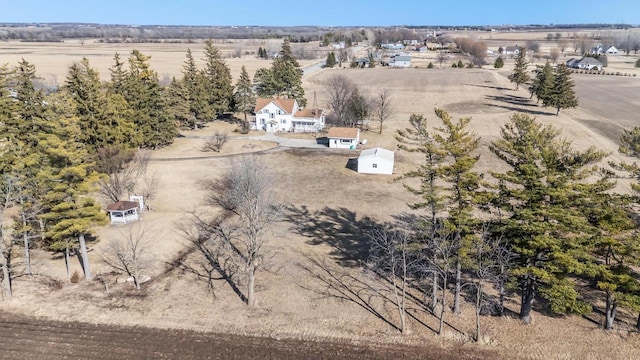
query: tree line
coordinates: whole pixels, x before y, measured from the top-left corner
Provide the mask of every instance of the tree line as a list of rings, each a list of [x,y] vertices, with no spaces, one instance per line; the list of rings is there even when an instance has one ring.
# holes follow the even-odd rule
[[[7,64],[0,66],[0,184],[3,200],[0,216],[5,221],[0,228],[0,266],[2,270],[2,292],[6,297],[11,295],[11,279],[19,274],[33,274],[29,250],[35,245],[64,254],[69,279],[68,264],[70,253],[78,254],[86,279],[92,278],[86,250],[85,236],[92,236],[92,229],[107,220],[100,204],[92,195],[97,194],[105,201],[117,202],[136,192],[142,192],[150,198],[154,195],[157,179],[145,175],[148,156],[144,152],[171,144],[181,128],[196,128],[234,111],[245,114],[241,124],[248,131],[247,114],[253,111],[256,96],[281,96],[294,97],[304,105],[304,92],[301,86],[301,71],[286,39],[283,44],[282,50],[270,68],[259,69],[257,80],[252,81],[244,66],[235,86],[232,82],[231,72],[211,40],[205,43],[204,67],[199,68],[191,52],[187,50],[181,78],[174,78],[167,87],[161,86],[157,74],[149,65],[149,57],[134,49],[125,60],[116,52],[110,71],[110,81],[102,82],[98,73],[85,58],[70,67],[63,86],[50,92],[36,87],[37,76],[35,66],[23,59],[13,68]],[[16,250],[19,245],[24,250],[20,260],[16,262]]]
[[[640,240],[638,236],[640,228],[636,213],[640,198],[639,167],[634,161],[601,165],[608,154],[594,147],[579,151],[551,125],[544,125],[529,114],[515,113],[501,129],[501,137],[490,143],[489,150],[501,164],[484,173],[479,173],[477,167],[480,138],[468,129],[470,118],[453,119],[444,109],[435,109],[436,121],[430,122],[422,115],[414,114],[409,118],[410,127],[396,132],[401,150],[421,154],[422,160],[417,168],[404,174],[398,179],[408,191],[416,196],[416,201],[408,204],[413,214],[400,224],[386,225],[371,232],[369,266],[394,289],[400,332],[409,331],[404,303],[410,291],[423,290],[427,308],[440,319],[439,334],[442,330],[447,309],[458,315],[464,294],[476,308],[476,341],[480,336],[480,312],[502,315],[505,311],[505,301],[510,295],[519,300],[519,318],[528,324],[536,310],[562,314],[587,314],[595,307],[603,307],[605,330],[614,328],[620,308],[640,314]],[[624,130],[619,151],[631,160],[640,157],[640,129]],[[616,180],[622,177],[634,179],[633,194],[619,193]],[[484,286],[495,286],[497,297],[487,298]]]

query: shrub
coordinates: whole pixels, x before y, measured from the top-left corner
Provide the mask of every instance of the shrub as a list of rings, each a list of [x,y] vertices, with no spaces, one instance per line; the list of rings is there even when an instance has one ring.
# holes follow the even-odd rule
[[[494,64],[494,68],[502,68],[504,65],[504,61],[500,55],[495,61]]]
[[[457,64],[457,67],[460,68],[464,68],[464,64],[463,64],[462,60],[459,60]]]
[[[640,68],[640,57],[635,63],[635,67],[638,68]]]
[[[433,62],[429,62],[428,66],[426,67],[430,69],[434,67],[432,63]]]
[[[453,63],[451,67],[453,68],[457,68],[457,67],[456,63]]]
[[[70,282],[74,284],[76,284],[78,283],[80,279],[80,275],[78,271],[76,269],[71,276],[70,278]]]

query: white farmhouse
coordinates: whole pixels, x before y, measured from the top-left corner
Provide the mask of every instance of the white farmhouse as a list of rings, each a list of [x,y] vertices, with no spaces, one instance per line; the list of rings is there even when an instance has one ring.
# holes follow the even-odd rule
[[[380,147],[368,149],[362,151],[358,159],[357,168],[358,173],[377,174],[392,174],[394,166],[394,152]]]
[[[300,107],[295,99],[265,98],[259,98],[256,100],[255,113],[255,123],[254,128],[258,130],[264,130],[268,132],[316,132],[325,127],[325,116],[322,109],[304,109]]]
[[[355,149],[359,143],[360,139],[360,130],[356,128],[332,127],[328,131],[329,148]]]

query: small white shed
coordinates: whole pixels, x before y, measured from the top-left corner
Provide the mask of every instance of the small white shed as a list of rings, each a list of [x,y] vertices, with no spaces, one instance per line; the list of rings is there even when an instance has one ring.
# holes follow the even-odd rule
[[[360,130],[356,128],[331,127],[328,132],[329,148],[334,148],[349,149],[354,150],[358,145],[360,141]]]
[[[358,166],[357,164],[358,173],[379,174],[392,174],[394,166],[394,152],[380,147],[368,149],[362,151],[358,159]]]

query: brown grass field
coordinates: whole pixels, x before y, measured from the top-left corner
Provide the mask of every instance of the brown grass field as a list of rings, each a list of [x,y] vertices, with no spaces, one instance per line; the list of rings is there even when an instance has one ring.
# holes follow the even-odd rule
[[[398,317],[371,277],[361,269],[366,229],[393,220],[396,216],[410,211],[406,203],[415,200],[392,176],[360,175],[345,167],[348,159],[357,156],[359,152],[276,148],[272,145],[246,140],[230,140],[219,155],[201,153],[202,139],[180,138],[172,146],[153,152],[149,172],[160,176],[159,193],[140,223],[152,234],[155,263],[151,279],[138,294],[126,284],[117,283],[99,257],[107,239],[118,235],[121,228],[107,226],[97,229],[98,241],[91,243],[90,257],[94,271],[110,281],[109,294],[98,281],[66,285],[63,260],[43,250],[34,250],[34,266],[39,276],[16,278],[14,298],[0,302],[0,310],[55,319],[114,325],[136,325],[300,339],[320,339],[451,348],[495,353],[497,358],[538,359],[636,359],[640,345],[640,335],[631,330],[637,314],[622,312],[616,331],[602,331],[602,307],[585,317],[560,317],[536,311],[532,324],[524,326],[514,317],[482,317],[484,338],[479,345],[468,341],[473,331],[473,306],[466,303],[460,316],[448,314],[445,337],[434,336],[438,319],[421,309],[419,297],[410,302],[411,334],[402,336],[394,327]],[[436,125],[433,109],[440,106],[456,117],[472,117],[470,128],[481,137],[479,171],[504,168],[489,152],[486,146],[499,136],[500,126],[516,111],[530,113],[546,124],[553,124],[580,149],[593,145],[610,153],[608,160],[623,159],[617,154],[618,140],[623,128],[635,126],[640,107],[640,78],[634,77],[574,74],[580,107],[561,111],[559,116],[530,100],[527,89],[516,90],[507,78],[514,65],[509,59],[503,69],[451,69],[450,62],[441,68],[425,69],[436,54],[427,54],[410,69],[323,69],[304,78],[304,85],[309,103],[325,104],[323,82],[333,74],[345,75],[371,94],[384,87],[392,90],[394,114],[385,124],[382,135],[373,129],[364,133],[368,147],[396,148],[395,130],[406,127],[411,113],[422,113]],[[213,211],[205,206],[199,180],[215,177],[227,170],[237,154],[262,150],[257,156],[268,164],[277,177],[278,187],[273,190],[288,207],[282,222],[278,223],[270,243],[272,255],[270,270],[258,274],[257,308],[248,308],[224,281],[216,281],[210,290],[204,277],[204,259],[196,252],[185,252],[189,245],[178,229],[192,211]],[[51,74],[60,85],[69,64],[86,55],[104,78],[115,51],[129,53],[123,45],[65,44],[0,43],[0,58],[13,64],[21,57],[35,64],[40,74]],[[152,56],[152,66],[160,74],[179,76],[187,45],[163,44],[135,44],[142,52]],[[632,64],[636,58],[620,55],[609,57],[609,69],[638,75]],[[396,152],[395,176],[414,168],[420,159],[404,152]],[[268,61],[244,58],[227,60],[236,79],[241,64],[253,69],[269,65]],[[236,125],[217,123],[191,134],[205,136],[219,130],[232,131]],[[517,312],[519,298],[514,293],[507,307]],[[76,261],[72,262],[73,270],[81,270]]]

